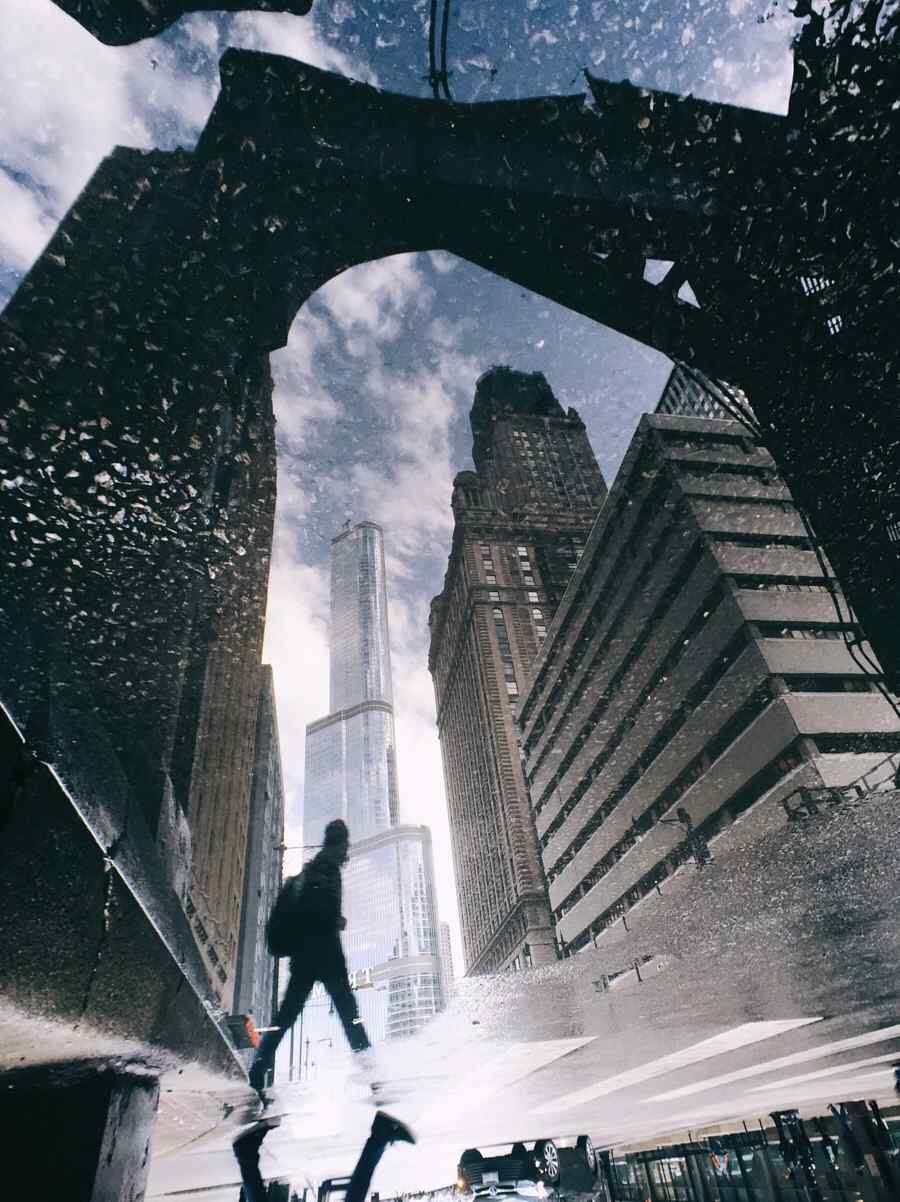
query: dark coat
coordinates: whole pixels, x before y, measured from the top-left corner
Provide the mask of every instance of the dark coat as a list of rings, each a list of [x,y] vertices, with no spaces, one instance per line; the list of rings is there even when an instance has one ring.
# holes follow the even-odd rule
[[[305,929],[310,933],[332,933],[342,929],[342,890],[341,869],[334,857],[322,850],[303,868],[302,911]]]

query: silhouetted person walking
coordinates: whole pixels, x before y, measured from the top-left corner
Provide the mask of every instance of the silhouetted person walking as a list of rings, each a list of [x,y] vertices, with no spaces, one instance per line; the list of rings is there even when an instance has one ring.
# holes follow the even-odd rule
[[[346,963],[339,933],[347,924],[341,913],[342,894],[341,867],[348,861],[349,833],[346,824],[339,819],[329,823],[325,831],[323,848],[298,875],[286,882],[270,917],[267,932],[269,947],[274,955],[290,955],[290,980],[274,1022],[277,1029],[264,1035],[249,1074],[250,1085],[260,1093],[265,1088],[267,1075],[273,1066],[277,1048],[281,1040],[297,1019],[316,981],[321,981],[333,1002],[353,1052],[361,1052],[371,1047],[349,983]]]
[[[373,1121],[369,1135],[347,1187],[345,1202],[364,1202],[375,1170],[387,1145],[398,1142],[415,1143],[415,1138],[407,1125],[390,1115],[378,1110]],[[268,1133],[280,1123],[279,1119],[263,1119],[233,1141],[233,1149],[241,1171],[242,1185],[241,1202],[266,1202],[267,1189],[259,1168],[260,1148]]]

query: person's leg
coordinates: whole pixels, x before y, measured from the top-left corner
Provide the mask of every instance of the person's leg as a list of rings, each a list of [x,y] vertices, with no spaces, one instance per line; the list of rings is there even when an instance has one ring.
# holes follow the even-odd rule
[[[342,1023],[347,1038],[353,1051],[358,1052],[368,1049],[371,1045],[363,1024],[360,1018],[356,1001],[350,986],[344,954],[339,939],[336,938],[323,957],[320,979],[331,998]]]
[[[277,1049],[283,1037],[295,1022],[311,991],[315,980],[315,968],[302,961],[292,959],[290,963],[290,977],[288,986],[273,1025],[278,1029],[264,1033],[249,1072],[250,1085],[259,1092],[264,1088],[266,1075],[273,1066]]]
[[[353,1052],[361,1052],[371,1047],[364,1025],[359,1016],[357,1004],[345,972],[342,976],[329,976],[323,979],[323,984],[331,998],[342,1023],[347,1038]]]
[[[241,1173],[243,1202],[266,1202],[267,1190],[259,1169],[260,1146],[272,1127],[279,1125],[277,1121],[267,1121],[263,1120],[235,1140],[232,1145]]]
[[[364,1202],[375,1170],[388,1143],[403,1142],[415,1143],[415,1139],[409,1128],[399,1121],[379,1110],[373,1122],[371,1131],[351,1176],[344,1202]]]

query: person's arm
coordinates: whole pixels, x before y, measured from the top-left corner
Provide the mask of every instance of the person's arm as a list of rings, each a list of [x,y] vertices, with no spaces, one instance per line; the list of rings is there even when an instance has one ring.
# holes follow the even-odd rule
[[[347,924],[346,919],[342,913],[342,877],[341,868],[335,864],[334,869],[334,877],[333,890],[335,917],[335,927],[337,931],[341,931],[345,929]]]
[[[341,911],[341,880],[340,867],[324,858],[317,865],[315,885],[316,900],[315,907],[321,928],[327,931],[337,931],[343,929]]]

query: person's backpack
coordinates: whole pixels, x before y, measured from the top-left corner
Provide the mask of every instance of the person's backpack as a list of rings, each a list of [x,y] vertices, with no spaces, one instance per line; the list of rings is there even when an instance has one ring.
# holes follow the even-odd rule
[[[269,952],[276,957],[293,956],[299,940],[305,935],[327,932],[335,929],[334,925],[336,900],[329,885],[328,875],[318,863],[316,858],[306,865],[301,873],[288,879],[284,884],[273,907],[266,925],[266,941]]]
[[[276,957],[290,956],[297,939],[298,928],[302,926],[302,900],[304,871],[285,881],[273,906],[266,925],[266,941],[269,952]]]

